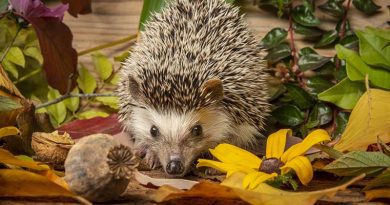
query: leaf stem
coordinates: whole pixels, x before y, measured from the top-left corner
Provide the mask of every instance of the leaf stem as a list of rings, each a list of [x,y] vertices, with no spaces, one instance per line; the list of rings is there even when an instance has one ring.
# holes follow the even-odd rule
[[[342,23],[340,27],[339,38],[341,39],[345,36],[346,26],[347,19],[348,13],[349,7],[350,9],[351,0],[348,0],[347,5],[345,9],[344,15],[342,21]]]
[[[6,49],[4,53],[3,54],[0,59],[0,63],[2,63],[9,51],[16,39],[18,35],[22,28],[23,27],[18,26],[18,28],[15,35],[14,36],[9,45]]]
[[[299,71],[298,68],[298,59],[296,53],[294,34],[293,22],[292,17],[292,5],[290,5],[289,14],[289,27],[288,31],[290,36],[290,43],[291,51],[291,55],[293,58],[293,63],[291,67],[292,71],[295,73],[297,73]]]
[[[17,84],[24,81],[33,76],[41,72],[43,70],[39,69],[37,69],[20,78],[13,82],[15,84]]]
[[[129,41],[136,39],[138,35],[137,34],[133,34],[124,38],[114,41],[104,44],[91,48],[78,52],[78,56],[81,56],[92,52],[106,48],[112,47]]]
[[[60,97],[51,101],[46,102],[38,105],[37,104],[36,109],[38,109],[52,105],[60,102],[69,98],[77,97],[82,98],[100,97],[113,97],[117,96],[113,93],[95,93],[77,94],[68,93],[64,95],[63,95]]]

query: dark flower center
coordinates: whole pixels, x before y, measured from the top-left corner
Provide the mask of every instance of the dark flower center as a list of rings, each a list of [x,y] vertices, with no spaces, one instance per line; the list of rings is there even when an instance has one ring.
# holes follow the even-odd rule
[[[280,174],[281,173],[280,166],[281,168],[284,164],[283,162],[276,158],[269,158],[264,160],[263,160],[259,168],[259,171],[269,174],[274,173]]]

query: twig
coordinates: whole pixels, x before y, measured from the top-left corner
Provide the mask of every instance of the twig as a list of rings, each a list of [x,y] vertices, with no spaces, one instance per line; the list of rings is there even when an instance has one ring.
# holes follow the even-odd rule
[[[290,36],[290,40],[291,54],[293,58],[293,63],[291,67],[292,71],[295,73],[299,72],[298,67],[298,59],[296,54],[296,50],[294,41],[294,35],[293,22],[291,13],[292,11],[292,5],[290,5],[289,14],[289,27],[288,31]]]
[[[340,28],[339,37],[340,39],[344,37],[345,35],[346,26],[348,11],[350,7],[351,1],[352,0],[348,0],[347,5],[345,9],[345,11],[342,21]]]
[[[346,29],[346,25],[348,13],[350,7],[351,1],[352,0],[348,0],[347,5],[345,8],[344,16],[343,17],[340,27],[339,35],[339,39],[342,39],[345,35]],[[341,62],[340,63],[340,59],[336,58],[335,63],[335,69],[338,70],[339,70]]]
[[[76,97],[83,98],[100,97],[113,97],[117,96],[113,93],[96,93],[78,94],[74,94],[68,93],[58,98],[51,101],[46,102],[38,105],[37,104],[36,109],[38,109],[52,105],[60,102],[67,99],[68,98]]]
[[[95,51],[110,47],[124,43],[132,40],[136,39],[138,35],[137,34],[133,34],[131,35],[121,39],[104,44],[91,48],[78,52],[78,56],[81,56]]]
[[[16,39],[18,35],[22,28],[22,27],[19,26],[17,31],[15,35],[10,43],[10,45],[8,46],[3,54],[0,59],[0,63],[2,63],[9,51]]]

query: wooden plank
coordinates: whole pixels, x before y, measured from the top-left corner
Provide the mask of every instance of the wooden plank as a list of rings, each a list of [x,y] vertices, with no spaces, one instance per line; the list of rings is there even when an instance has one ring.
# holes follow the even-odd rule
[[[79,51],[119,39],[137,32],[138,24],[143,2],[142,0],[94,0],[92,4],[93,13],[86,15],[79,15],[79,18],[75,18],[66,13],[64,22],[69,26],[73,33],[74,37],[74,47]],[[270,30],[275,27],[289,28],[287,19],[280,19],[272,13],[260,9],[251,3],[254,1],[244,1],[241,11],[245,14],[245,18],[253,32],[259,40],[263,36]],[[382,7],[381,12],[371,17],[367,17],[352,6],[348,16],[354,29],[362,28],[366,26],[372,26],[384,28],[390,28],[386,22],[389,21],[389,12],[386,6],[390,4],[389,0],[376,0],[375,2]],[[317,11],[317,15],[324,23],[320,26],[325,29],[331,29],[334,25],[334,19],[323,13]],[[106,49],[102,52],[112,57],[130,48],[128,44]],[[302,37],[297,34],[297,49],[304,47],[313,45],[302,41]],[[322,49],[318,51],[322,54],[329,56],[334,55],[334,49]],[[88,65],[91,61],[89,55],[79,57],[81,62]],[[318,4],[325,1],[323,0],[317,2]]]

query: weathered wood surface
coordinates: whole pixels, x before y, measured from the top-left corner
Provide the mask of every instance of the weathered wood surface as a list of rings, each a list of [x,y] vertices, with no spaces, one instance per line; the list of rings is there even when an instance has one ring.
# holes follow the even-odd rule
[[[77,19],[67,14],[63,20],[70,28],[74,35],[74,47],[79,51],[122,38],[137,32],[138,24],[143,2],[142,0],[93,0],[92,7],[94,13],[86,15],[80,15]],[[252,4],[253,1],[248,0],[243,3],[242,12],[246,14],[246,19],[253,32],[259,39],[274,27],[288,28],[288,21],[285,19],[280,19],[268,11],[262,10]],[[384,28],[390,28],[386,22],[390,20],[389,11],[386,7],[390,4],[390,0],[374,0],[378,5],[382,6],[381,12],[373,16],[368,17],[355,9],[352,4],[348,16],[354,29],[361,28],[367,26],[372,26]],[[129,49],[129,44],[124,44],[111,48],[106,49],[102,51],[110,56],[114,56],[119,53]],[[331,29],[333,25],[331,17],[318,12],[318,16],[324,22],[321,27],[327,29]],[[298,49],[311,44],[301,42],[301,36],[296,35]],[[88,65],[91,61],[89,55],[81,56],[79,61]],[[334,54],[331,49],[324,49],[319,52],[329,56]],[[320,0],[318,4],[325,1]]]

